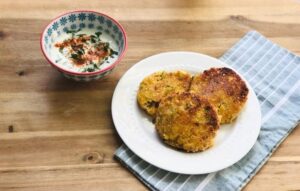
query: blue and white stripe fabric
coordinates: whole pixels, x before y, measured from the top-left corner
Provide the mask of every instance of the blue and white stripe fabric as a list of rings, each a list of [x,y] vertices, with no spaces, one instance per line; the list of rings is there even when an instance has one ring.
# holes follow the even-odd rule
[[[115,156],[122,163],[133,173],[147,186],[153,190],[161,190],[165,191],[178,190],[185,191],[198,190],[211,191],[220,190],[224,191],[228,190],[241,190],[264,164],[281,143],[299,123],[300,115],[300,57],[277,45],[267,39],[256,31],[249,32],[227,52],[223,55],[220,59],[237,70],[246,78],[253,88],[260,102],[262,113],[262,126],[260,134],[256,143],[249,153],[245,157],[235,164],[228,168],[215,173],[200,175],[185,175],[173,173],[160,169],[144,161],[137,156],[124,145],[123,145],[116,151]]]

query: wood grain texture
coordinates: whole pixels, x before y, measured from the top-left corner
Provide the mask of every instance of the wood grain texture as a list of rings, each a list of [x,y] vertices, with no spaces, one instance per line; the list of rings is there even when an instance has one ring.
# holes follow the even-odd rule
[[[294,0],[226,0],[186,0],[166,0],[162,1],[154,0],[132,1],[134,0],[87,1],[73,0],[72,2],[64,0],[56,1],[24,0],[0,0],[0,137],[0,190],[48,190],[147,190],[142,184],[112,157],[116,148],[121,145],[121,141],[115,131],[111,117],[110,108],[113,91],[120,77],[136,62],[150,55],[165,51],[178,50],[196,51],[216,57],[220,56],[248,31],[253,29],[258,31],[273,41],[300,55],[300,0]],[[39,35],[50,19],[66,11],[76,9],[91,9],[109,14],[121,22],[127,32],[129,47],[125,57],[113,73],[103,80],[87,83],[79,83],[67,80],[47,64],[39,48]],[[246,186],[245,190],[300,190],[300,129],[298,128],[288,137],[254,179]]]

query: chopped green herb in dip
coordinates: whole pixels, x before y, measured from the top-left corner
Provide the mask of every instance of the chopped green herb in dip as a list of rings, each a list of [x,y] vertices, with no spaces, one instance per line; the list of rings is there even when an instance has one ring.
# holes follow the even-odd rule
[[[93,34],[89,35],[82,33],[78,34],[79,30],[70,30],[66,32],[72,36],[61,42],[56,43],[55,45],[59,50],[59,52],[65,56],[65,57],[71,61],[71,64],[81,72],[93,72],[99,70],[101,65],[106,61],[107,61],[109,57],[114,58],[114,55],[118,55],[118,52],[114,51],[110,46],[110,43],[102,41],[100,37],[101,37],[102,33],[100,32],[96,32]]]

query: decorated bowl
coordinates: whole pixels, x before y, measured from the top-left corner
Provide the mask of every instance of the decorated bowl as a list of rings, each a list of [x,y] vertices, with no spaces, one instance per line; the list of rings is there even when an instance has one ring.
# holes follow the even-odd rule
[[[40,43],[42,52],[49,63],[66,77],[78,81],[86,81],[95,80],[103,77],[110,73],[121,60],[127,48],[126,34],[121,24],[111,17],[102,13],[91,11],[74,11],[63,14],[51,21],[45,28],[41,35]]]

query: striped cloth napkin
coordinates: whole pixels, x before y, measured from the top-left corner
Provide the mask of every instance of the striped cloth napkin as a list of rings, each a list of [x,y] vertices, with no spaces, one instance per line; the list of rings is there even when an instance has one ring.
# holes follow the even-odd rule
[[[199,175],[186,175],[169,172],[158,168],[144,161],[137,156],[124,145],[119,148],[115,153],[115,157],[123,164],[138,178],[148,187],[152,190],[162,190],[166,191],[177,190],[185,191],[198,190],[212,191],[217,190],[241,190],[265,163],[280,144],[291,132],[295,128],[299,122],[300,116],[300,57],[273,43],[257,32],[249,32],[227,52],[219,59],[228,64],[240,72],[248,81],[254,89],[260,102],[262,114],[262,127],[257,141],[252,149],[245,157],[235,164],[223,170],[214,173]]]

